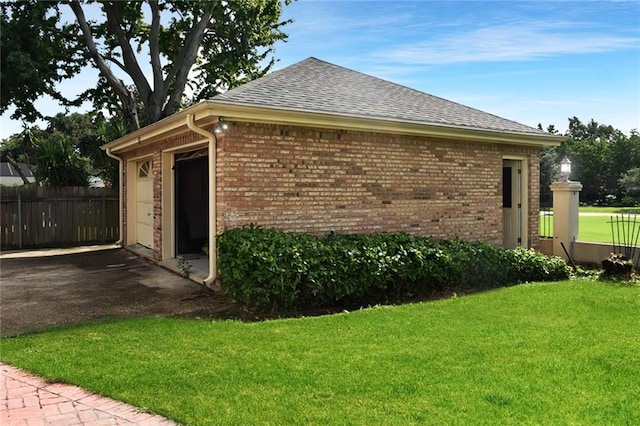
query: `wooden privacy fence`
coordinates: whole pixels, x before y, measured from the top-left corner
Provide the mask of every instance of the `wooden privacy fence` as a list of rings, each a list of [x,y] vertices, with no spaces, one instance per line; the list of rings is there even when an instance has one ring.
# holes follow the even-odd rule
[[[110,188],[65,187],[0,187],[0,213],[1,249],[43,247],[51,247],[77,245],[113,242],[119,239],[118,190]]]

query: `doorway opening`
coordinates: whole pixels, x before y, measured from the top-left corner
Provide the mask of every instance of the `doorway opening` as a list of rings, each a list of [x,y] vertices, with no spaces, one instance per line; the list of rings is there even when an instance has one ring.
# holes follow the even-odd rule
[[[175,178],[175,232],[176,255],[195,254],[201,254],[208,240],[209,226],[209,217],[208,204],[209,196],[208,157],[205,151],[194,151],[186,153],[175,154],[174,174]]]
[[[522,196],[523,192],[522,185],[523,181],[522,176],[522,160],[503,159],[503,181],[503,246],[506,248],[513,248],[523,245],[522,232]]]

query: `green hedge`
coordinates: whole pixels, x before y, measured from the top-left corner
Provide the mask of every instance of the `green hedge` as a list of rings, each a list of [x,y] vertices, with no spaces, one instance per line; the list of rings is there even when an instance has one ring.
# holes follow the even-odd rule
[[[402,234],[348,235],[331,234],[320,238],[300,233],[290,233],[249,226],[242,228],[228,229],[218,239],[219,273],[225,292],[237,301],[253,309],[291,310],[334,305],[347,306],[394,302],[409,297],[429,295],[444,289],[501,287],[529,281],[551,281],[569,277],[569,268],[561,258],[551,258],[534,251],[521,248],[507,250],[485,243],[454,240],[439,240]]]

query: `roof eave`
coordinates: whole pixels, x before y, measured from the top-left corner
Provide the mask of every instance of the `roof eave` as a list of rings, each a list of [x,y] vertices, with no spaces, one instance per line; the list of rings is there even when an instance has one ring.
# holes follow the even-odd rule
[[[372,132],[376,132],[445,138],[490,143],[509,144],[544,147],[560,145],[566,138],[554,135],[512,132],[452,125],[405,121],[375,117],[362,116],[355,114],[342,114],[239,103],[221,100],[206,100],[173,115],[106,144],[101,147],[115,154],[133,149],[144,143],[148,143],[177,134],[187,132],[186,117],[193,113],[196,122],[201,126],[215,123],[220,115],[228,121],[250,122],[270,124],[278,124]]]
[[[128,134],[104,145],[100,147],[115,154],[134,149],[144,143],[148,143],[174,135],[188,131],[186,120],[187,115],[194,115],[195,120],[201,125],[214,124],[217,120],[217,116],[206,102],[201,102],[177,113]]]
[[[211,108],[216,110],[229,121],[238,121],[296,125],[338,129],[401,134],[470,140],[480,142],[524,145],[545,147],[560,145],[565,138],[561,136],[542,134],[529,134],[460,126],[431,123],[400,121],[402,120],[363,116],[352,114],[342,114],[296,109],[261,106],[218,100],[204,101]]]

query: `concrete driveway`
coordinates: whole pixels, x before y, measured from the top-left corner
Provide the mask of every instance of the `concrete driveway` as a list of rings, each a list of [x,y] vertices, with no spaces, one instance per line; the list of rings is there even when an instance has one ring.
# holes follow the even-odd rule
[[[99,246],[95,247],[61,250],[46,250],[15,252],[3,252],[0,256],[0,335],[8,336],[41,330],[54,326],[87,322],[109,317],[163,315],[193,315],[223,317],[231,317],[236,309],[235,305],[228,299],[192,281],[158,266],[126,250],[112,247]]]

